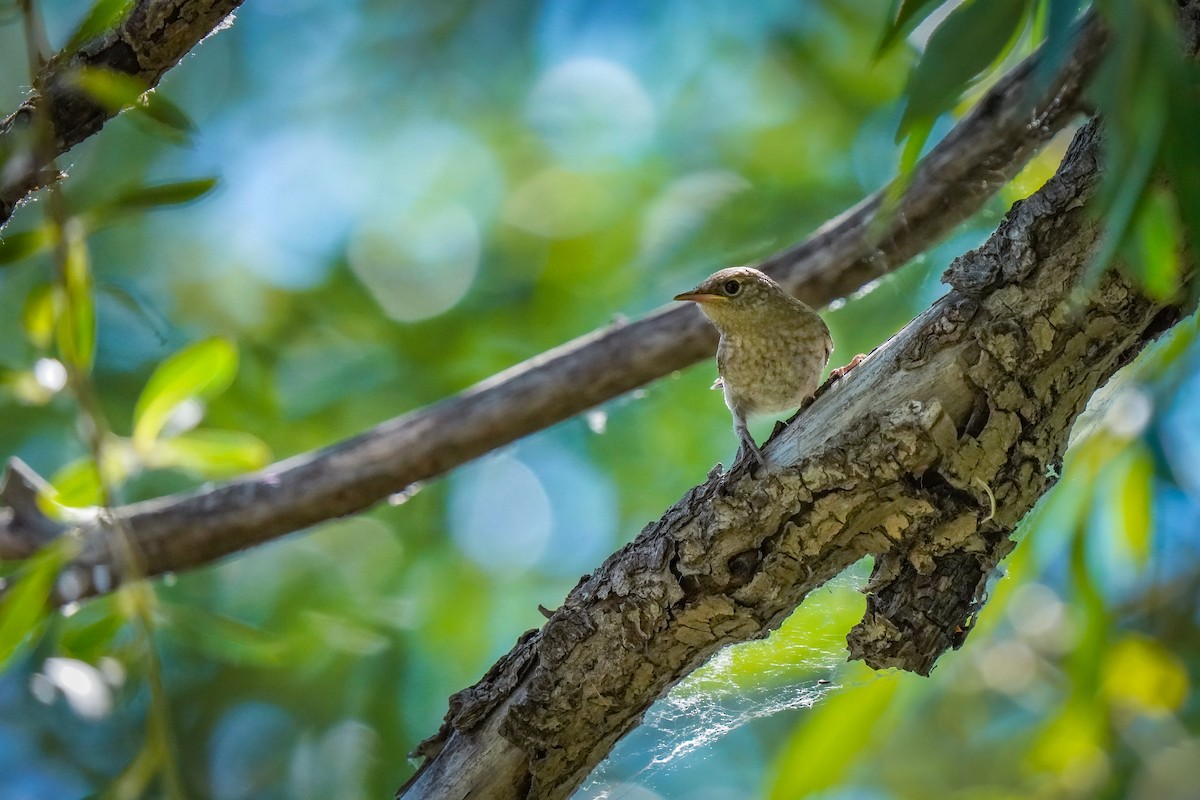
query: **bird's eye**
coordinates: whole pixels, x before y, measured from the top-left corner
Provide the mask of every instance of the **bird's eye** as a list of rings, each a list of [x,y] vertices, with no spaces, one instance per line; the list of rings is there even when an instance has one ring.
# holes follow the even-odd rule
[[[735,296],[741,290],[741,284],[736,280],[730,280],[724,283],[724,291],[729,296]]]

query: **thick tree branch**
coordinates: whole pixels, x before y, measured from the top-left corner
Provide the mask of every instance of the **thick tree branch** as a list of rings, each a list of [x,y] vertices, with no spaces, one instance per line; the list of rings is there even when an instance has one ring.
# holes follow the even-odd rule
[[[26,196],[57,178],[51,165],[54,159],[98,131],[116,112],[78,88],[75,78],[81,69],[101,69],[133,77],[149,90],[194,47],[223,23],[241,4],[242,0],[138,0],[116,28],[81,45],[77,50],[61,52],[47,63],[35,80],[35,93],[0,123],[0,231]],[[40,128],[48,122],[52,127],[52,136],[46,146],[38,146]]]
[[[452,697],[443,730],[417,748],[429,760],[399,795],[414,798],[566,798],[658,697],[725,645],[768,635],[812,591],[864,556],[875,556],[866,616],[849,637],[851,655],[877,667],[898,667],[927,675],[942,652],[961,645],[986,597],[986,582],[1013,544],[1009,534],[1053,481],[1074,421],[1094,391],[1181,313],[1144,298],[1115,270],[1085,299],[1070,296],[1098,244],[1099,228],[1082,207],[1095,191],[1100,136],[1094,122],[1078,133],[1057,175],[1033,197],[1017,204],[985,246],[958,259],[945,275],[953,290],[804,410],[765,447],[768,467],[753,474],[749,465],[710,476],[576,587],[540,631],[531,631],[476,685]]]
[[[598,331],[523,363],[441,403],[403,415],[351,440],[271,466],[259,473],[190,495],[163,498],[115,510],[144,560],[139,574],[152,575],[188,569],[327,519],[357,512],[412,484],[441,474],[464,462],[711,355],[716,343],[712,329],[694,309],[677,307],[634,322]],[[1035,62],[1029,59],[998,83],[979,104],[916,168],[908,189],[890,216],[878,218],[885,193],[879,192],[820,229],[806,241],[765,261],[763,266],[808,302],[819,307],[900,265],[960,223],[1021,168],[1038,148],[1076,115],[1082,90],[1104,52],[1106,36],[1097,22],[1089,17],[1081,26],[1074,50],[1057,76],[1044,86],[1034,81]],[[83,530],[89,545],[74,565],[75,580],[68,582],[82,597],[118,586],[123,568],[110,541],[111,521],[99,518]],[[0,557],[20,557],[25,551],[9,547]]]

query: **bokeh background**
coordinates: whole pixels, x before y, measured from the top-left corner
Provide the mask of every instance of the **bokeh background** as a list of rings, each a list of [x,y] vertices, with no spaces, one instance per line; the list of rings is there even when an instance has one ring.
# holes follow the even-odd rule
[[[128,113],[62,158],[68,209],[86,220],[99,315],[94,387],[115,436],[130,437],[139,394],[158,365],[187,346],[219,336],[237,350],[237,369],[228,388],[177,410],[162,436],[210,443],[181,459],[132,458],[119,469],[122,502],[171,493],[339,440],[440,398],[619,317],[645,314],[720,266],[754,261],[794,242],[896,176],[902,89],[927,27],[875,60],[887,9],[861,3],[571,0],[417,3],[247,0],[232,27],[210,38],[164,79],[160,92],[195,122],[190,137]],[[404,754],[437,728],[450,694],[472,683],[589,570],[734,452],[735,439],[707,362],[507,447],[360,516],[319,526],[203,569],[157,581],[151,594],[118,594],[55,614],[9,658],[0,679],[0,800],[79,798],[114,789],[170,797],[172,770],[190,798],[387,798],[415,769]],[[1194,797],[1200,776],[1200,720],[1192,687],[1200,661],[1197,621],[1200,385],[1192,319],[1111,388],[1066,462],[1063,481],[1033,514],[975,633],[927,679],[845,665],[844,634],[860,615],[866,563],[820,591],[772,639],[727,650],[657,706],[578,794],[614,798]],[[0,454],[19,457],[82,503],[80,413],[29,313],[54,270],[48,252],[0,269]],[[836,339],[835,366],[883,341],[945,291],[938,278],[951,259],[982,241],[1014,200],[1031,192],[1055,169],[1064,135],[980,213],[915,262],[824,313]],[[14,109],[30,85],[17,2],[0,3],[0,109]],[[116,199],[140,186],[212,177],[217,187],[192,204],[117,215]],[[53,45],[62,45],[90,3],[39,2]],[[42,199],[19,210],[6,236],[44,225]]]

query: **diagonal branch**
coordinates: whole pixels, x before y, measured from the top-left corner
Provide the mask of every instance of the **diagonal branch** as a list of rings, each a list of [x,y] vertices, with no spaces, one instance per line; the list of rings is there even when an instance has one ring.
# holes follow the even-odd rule
[[[477,684],[452,697],[443,728],[416,751],[429,759],[398,796],[416,798],[565,798],[658,697],[725,645],[766,636],[814,590],[865,555],[875,557],[865,618],[849,635],[850,654],[877,668],[897,667],[928,675],[939,655],[962,645],[985,598],[987,580],[1014,544],[1010,536],[1017,523],[1055,481],[1047,466],[1061,463],[1072,425],[1096,388],[1180,316],[1180,309],[1146,299],[1115,269],[1082,299],[1071,296],[1098,245],[1100,227],[1082,207],[1094,193],[1101,137],[1094,121],[1080,129],[1057,175],[1035,195],[1015,205],[986,245],[959,258],[945,275],[953,290],[822,395],[766,446],[767,468],[756,473],[745,463],[726,474],[712,474],[578,585],[540,631],[531,631]]]
[[[46,64],[34,81],[36,91],[0,123],[0,230],[28,195],[58,178],[52,167],[53,160],[102,128],[117,112],[96,100],[77,87],[74,77],[81,68],[101,69],[133,77],[148,89],[156,86],[162,77],[202,40],[220,27],[241,4],[242,0],[138,0],[117,27],[81,45],[77,50],[59,52]],[[37,132],[48,122],[53,128],[52,145],[47,148],[36,146]]]
[[[150,576],[189,569],[327,519],[358,512],[403,488],[441,474],[469,460],[709,356],[715,347],[715,333],[695,310],[679,307],[595,332],[528,361],[437,404],[402,415],[352,439],[273,465],[258,473],[192,494],[162,498],[113,510],[143,557],[140,573]],[[1055,79],[1044,85],[1035,81],[1035,59],[1027,60],[1002,79],[938,146],[921,161],[894,212],[879,219],[886,192],[877,193],[821,228],[806,241],[766,260],[763,266],[793,291],[816,306],[824,305],[907,261],[964,220],[1079,111],[1082,90],[1105,51],[1106,33],[1090,16],[1082,24],[1071,56]],[[111,522],[101,518],[83,527],[87,546],[72,568],[77,591],[59,602],[107,591],[119,585],[123,564],[111,542]],[[0,556],[19,557],[22,552],[10,550]]]

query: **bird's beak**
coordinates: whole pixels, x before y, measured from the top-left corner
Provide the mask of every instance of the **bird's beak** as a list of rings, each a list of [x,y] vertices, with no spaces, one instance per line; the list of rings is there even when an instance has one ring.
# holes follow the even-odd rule
[[[723,299],[720,295],[694,290],[692,291],[683,293],[676,295],[673,299],[677,301],[689,301],[699,303],[706,303],[718,300]]]

